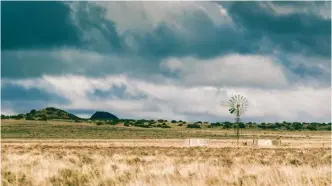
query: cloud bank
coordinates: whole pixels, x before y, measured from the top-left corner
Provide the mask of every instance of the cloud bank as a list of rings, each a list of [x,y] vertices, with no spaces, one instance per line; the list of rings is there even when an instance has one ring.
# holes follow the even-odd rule
[[[39,109],[48,106],[54,106],[65,109],[83,117],[87,117],[97,110],[109,111],[123,118],[179,119],[193,121],[197,120],[214,121],[233,120],[226,109],[219,106],[220,101],[225,100],[237,92],[248,97],[250,108],[243,118],[247,121],[316,121],[325,122],[331,120],[331,15],[330,2],[128,2],[3,2],[1,14],[2,18],[1,67],[1,113],[15,113],[28,112],[31,108]]]

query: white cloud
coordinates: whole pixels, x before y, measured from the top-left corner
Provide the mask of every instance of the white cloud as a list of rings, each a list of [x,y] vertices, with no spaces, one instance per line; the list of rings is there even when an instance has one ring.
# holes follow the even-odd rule
[[[272,2],[268,2],[260,3],[261,7],[266,8],[271,10],[277,15],[285,15],[302,13],[307,14],[312,14],[321,17],[325,19],[331,19],[331,5],[329,1],[325,1],[327,2],[318,2],[320,3],[312,2],[297,2],[294,4],[277,4]]]
[[[0,108],[0,113],[3,115],[15,115],[19,113],[16,113],[13,109],[9,108]]]
[[[200,60],[190,57],[180,59],[178,58],[170,58],[166,60],[161,64],[161,68],[167,68],[173,72],[177,72],[181,78],[181,83],[192,85],[201,85],[224,86],[253,86],[276,87],[287,86],[288,82],[282,66],[275,62],[274,58],[255,55],[229,55],[213,59],[205,60]]]
[[[232,22],[231,18],[227,15],[227,10],[220,5],[213,2],[178,2],[174,1],[164,2],[124,2],[91,2],[92,4],[96,4],[106,9],[106,19],[114,21],[117,26],[118,33],[123,33],[126,31],[139,31],[148,32],[156,28],[159,24],[166,23],[170,28],[176,29],[180,31],[184,29],[183,25],[183,21],[189,18],[195,18],[193,17],[188,17],[191,13],[200,12],[206,15],[214,24],[219,25],[224,24],[228,24]]]
[[[45,76],[41,79],[29,80],[10,80],[11,83],[34,87],[50,92],[54,91],[61,96],[69,99],[72,103],[64,105],[54,105],[60,108],[69,109],[81,109],[104,110],[115,113],[121,117],[178,119],[189,120],[207,120],[203,115],[208,115],[215,119],[226,120],[232,119],[227,110],[219,106],[220,101],[228,98],[235,93],[240,93],[248,98],[250,106],[247,113],[245,113],[244,118],[255,118],[261,121],[281,121],[285,120],[296,121],[330,121],[331,88],[325,88],[314,89],[309,87],[294,87],[288,90],[272,89],[267,90],[252,88],[241,88],[229,87],[219,88],[211,86],[199,87],[186,87],[169,84],[155,84],[145,81],[132,79],[123,75],[121,76],[110,76],[102,78],[88,78],[81,76]],[[124,98],[119,98],[111,99],[107,97],[99,99],[91,99],[88,95],[96,89],[109,89],[116,84],[125,84],[130,89],[124,94],[139,95],[143,94],[147,97],[135,100]],[[81,82],[73,86],[70,82]],[[27,83],[29,82],[35,81],[36,83]],[[36,82],[43,82],[40,85]]]

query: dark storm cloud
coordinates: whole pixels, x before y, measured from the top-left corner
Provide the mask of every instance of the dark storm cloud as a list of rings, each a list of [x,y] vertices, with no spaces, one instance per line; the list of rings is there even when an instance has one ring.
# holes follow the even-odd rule
[[[88,97],[93,100],[94,99],[96,98],[101,99],[125,99],[134,100],[145,99],[148,97],[142,93],[141,93],[133,95],[128,94],[127,89],[129,88],[125,85],[123,84],[121,85],[112,85],[112,87],[111,88],[107,90],[95,89],[94,90]]]
[[[44,2],[40,1],[36,2],[29,1],[17,1],[13,2],[9,1],[5,1],[1,3],[1,50],[13,50],[22,49],[49,48],[60,47],[65,45],[74,46],[80,46],[79,34],[76,29],[69,20],[70,8],[61,2]]]
[[[271,10],[262,8],[259,4],[261,2],[236,2],[229,6],[228,11],[235,23],[244,27],[247,32],[256,33],[261,36],[265,36],[272,40],[274,47],[278,47],[283,51],[298,53],[305,53],[305,54],[325,56],[326,58],[330,58],[331,54],[331,20],[323,19],[324,18],[312,14],[298,13],[296,12],[291,14],[281,15],[274,15]],[[301,2],[293,2],[293,6],[302,5]],[[329,8],[329,12],[331,12],[331,8]]]
[[[43,108],[53,106],[51,105],[55,103],[58,104],[68,104],[71,102],[63,97],[50,93],[37,88],[31,88],[27,89],[19,85],[10,84],[4,83],[2,81],[1,88],[1,108],[16,108],[14,109],[16,113],[26,113],[30,111],[32,109],[41,109]]]
[[[30,88],[28,89],[18,85],[12,84],[2,83],[1,88],[1,97],[2,101],[15,101],[19,102],[22,101],[41,101],[50,102],[54,101],[62,103],[68,103],[68,100],[55,94],[49,93],[37,88]]]
[[[227,4],[228,13],[234,22],[217,26],[205,13],[195,11],[186,13],[185,18],[181,23],[185,32],[170,27],[166,22],[162,22],[151,31],[140,33],[129,30],[121,34],[116,31],[117,26],[112,19],[106,19],[106,8],[85,2],[79,3],[75,12],[66,4],[62,2],[2,2],[2,22],[2,76],[11,78],[32,77],[40,76],[44,74],[83,74],[89,76],[102,76],[106,74],[123,72],[139,74],[137,72],[148,74],[155,73],[160,73],[159,66],[160,61],[168,57],[178,57],[193,56],[199,58],[212,58],[230,53],[251,54],[264,54],[273,55],[275,48],[282,53],[291,53],[310,56],[321,56],[329,59],[331,54],[330,39],[331,24],[329,20],[325,20],[319,17],[300,13],[285,15],[275,15],[259,6],[258,2],[232,2]],[[94,51],[105,56],[117,54],[118,59],[111,59],[107,58],[102,62],[94,64],[87,58],[75,58],[71,61],[65,63],[63,58],[57,58],[53,55],[47,53],[49,48],[58,49],[63,46]],[[19,49],[24,50],[36,50],[40,53],[33,56],[28,52],[15,52]],[[138,48],[134,49],[125,40],[131,37]],[[131,60],[120,56],[132,56]],[[301,68],[293,71],[301,74]],[[13,53],[7,51],[13,49]],[[295,7],[298,3],[293,3]],[[287,67],[285,62],[281,61]]]
[[[233,52],[237,52],[243,54],[248,54],[258,50],[259,48],[258,43],[255,43],[255,38],[250,34],[243,35],[240,31],[230,27],[216,27],[208,18],[204,19],[188,21],[186,25],[187,30],[190,30],[189,37],[179,33],[165,25],[159,25],[152,33],[148,33],[143,37],[137,39],[140,47],[138,53],[148,56],[152,56],[162,58],[171,57],[177,57],[192,56],[200,58],[210,58]],[[197,17],[201,17],[198,14]]]

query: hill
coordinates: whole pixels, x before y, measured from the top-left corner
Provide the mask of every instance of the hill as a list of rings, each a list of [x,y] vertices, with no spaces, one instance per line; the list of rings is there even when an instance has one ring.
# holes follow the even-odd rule
[[[67,112],[63,110],[52,107],[47,107],[47,108],[39,110],[39,111],[34,110],[34,109],[29,112],[30,113],[25,114],[25,118],[28,120],[39,120],[56,119],[62,119],[71,120],[75,120],[82,119],[77,116],[73,114]]]
[[[120,119],[116,116],[108,112],[100,111],[98,111],[96,112],[92,115],[90,119],[93,120],[116,120]]]

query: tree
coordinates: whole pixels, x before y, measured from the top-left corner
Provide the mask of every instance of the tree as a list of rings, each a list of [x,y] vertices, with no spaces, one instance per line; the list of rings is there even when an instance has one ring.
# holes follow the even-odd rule
[[[48,121],[46,120],[48,119],[46,115],[42,115],[40,120],[44,121]]]
[[[239,123],[239,127],[241,131],[242,134],[242,129],[247,127],[245,125],[243,122],[241,122]]]
[[[33,108],[30,112],[30,114],[34,115],[34,113],[35,115],[37,111],[34,109]]]
[[[301,130],[303,127],[302,123],[298,122],[293,122],[292,127],[296,130]]]
[[[29,114],[26,115],[26,120],[34,120],[33,116],[29,113]]]
[[[223,128],[228,129],[232,128],[233,124],[230,122],[224,122]]]
[[[317,128],[318,128],[316,123],[310,123],[306,128],[309,130],[317,130]]]

